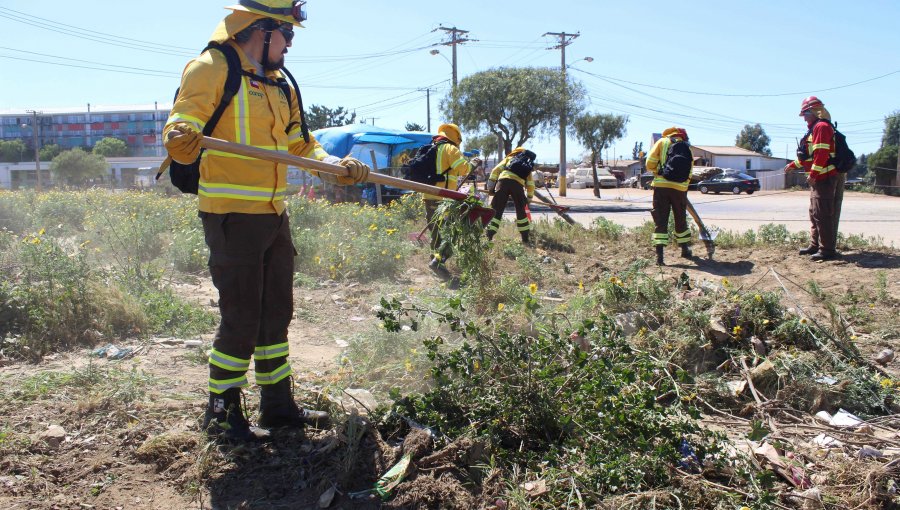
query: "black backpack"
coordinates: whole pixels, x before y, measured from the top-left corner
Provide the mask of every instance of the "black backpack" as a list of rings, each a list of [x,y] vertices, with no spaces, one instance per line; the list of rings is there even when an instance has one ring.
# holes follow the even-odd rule
[[[401,166],[402,175],[405,180],[427,184],[432,184],[445,181],[447,176],[437,173],[437,159],[438,149],[440,145],[448,142],[444,141],[440,141],[419,147],[415,155]]]
[[[228,70],[221,101],[216,107],[203,129],[203,136],[210,136],[225,110],[235,95],[240,91],[242,76],[246,75],[258,81],[279,86],[282,90],[290,103],[292,95],[290,86],[282,78],[276,81],[243,70],[236,50],[228,44],[222,44],[211,42],[201,53],[214,49],[221,52],[226,58]],[[169,166],[169,174],[172,184],[184,193],[198,194],[200,174],[199,170],[203,149],[194,162],[184,165],[172,160]],[[310,142],[309,133],[303,112],[303,105],[298,86],[292,75],[284,67],[280,70],[285,73],[291,81],[298,100],[301,119],[301,128],[305,142]],[[161,168],[155,177],[157,181],[160,177],[164,169]],[[296,123],[291,123],[286,128],[287,133]],[[180,87],[176,92],[173,102],[177,100]]]
[[[670,139],[670,143],[667,152],[665,164],[659,173],[664,179],[674,182],[682,183],[686,181],[690,178],[692,168],[693,156],[688,142],[684,140],[678,140]]]
[[[506,169],[510,171],[522,179],[526,179],[534,171],[534,162],[536,158],[536,154],[529,150],[525,150],[514,155],[510,160],[506,167]]]
[[[854,153],[848,146],[845,135],[837,130],[837,125],[825,119],[821,119],[810,128],[800,141],[796,152],[798,160],[802,162],[810,159],[811,155],[808,151],[808,140],[815,126],[819,122],[825,122],[831,125],[834,131],[835,149],[835,156],[829,158],[829,164],[834,166],[839,173],[847,173],[855,167],[856,163],[856,157]]]

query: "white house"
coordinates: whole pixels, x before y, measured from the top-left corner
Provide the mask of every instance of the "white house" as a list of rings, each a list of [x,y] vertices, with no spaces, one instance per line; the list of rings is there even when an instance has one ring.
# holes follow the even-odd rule
[[[784,189],[786,180],[782,170],[789,160],[782,158],[768,156],[742,148],[734,146],[706,146],[692,145],[691,150],[695,160],[695,165],[733,169],[752,175],[759,179],[762,190],[771,190]]]

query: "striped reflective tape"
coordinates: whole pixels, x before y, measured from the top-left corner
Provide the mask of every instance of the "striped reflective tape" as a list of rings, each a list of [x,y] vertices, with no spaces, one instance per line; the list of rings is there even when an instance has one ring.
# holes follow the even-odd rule
[[[256,383],[260,385],[272,385],[291,375],[291,365],[287,362],[272,372],[264,373],[256,372]]]
[[[257,346],[254,353],[254,359],[259,360],[272,359],[289,355],[289,343],[285,342],[279,344],[263,346]]]
[[[250,359],[242,359],[228,355],[214,349],[212,349],[209,356],[209,363],[226,370],[238,372],[245,372],[249,369]]]

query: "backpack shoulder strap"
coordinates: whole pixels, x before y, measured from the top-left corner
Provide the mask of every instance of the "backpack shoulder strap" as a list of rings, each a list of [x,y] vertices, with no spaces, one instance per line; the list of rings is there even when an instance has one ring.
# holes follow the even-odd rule
[[[233,98],[238,92],[241,86],[242,78],[240,58],[234,48],[228,44],[210,43],[203,51],[208,51],[214,49],[220,52],[225,56],[228,66],[228,71],[225,83],[222,99],[214,111],[204,128],[203,133],[206,137],[210,135],[227,107]]]
[[[301,95],[298,84],[290,72],[283,66],[280,70],[288,77],[292,85],[297,98],[300,117],[300,124],[302,135],[306,143],[309,143],[310,139],[308,125],[306,119]],[[290,102],[291,98],[290,87],[288,87],[286,83],[283,83],[282,89]],[[290,123],[287,128],[289,130],[293,127]]]

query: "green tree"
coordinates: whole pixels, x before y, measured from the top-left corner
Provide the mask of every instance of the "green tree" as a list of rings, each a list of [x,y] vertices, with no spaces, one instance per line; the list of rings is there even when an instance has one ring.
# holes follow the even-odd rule
[[[869,180],[874,181],[876,188],[884,190],[887,192],[895,191],[894,188],[886,187],[893,185],[895,174],[897,170],[898,145],[888,145],[881,148],[867,158],[867,163],[869,171]]]
[[[572,124],[572,130],[577,138],[591,153],[591,161],[594,183],[594,195],[600,197],[599,184],[597,173],[597,160],[602,151],[608,147],[616,140],[625,136],[628,117],[623,115],[605,114],[584,114],[575,118]]]
[[[105,137],[97,142],[94,146],[92,150],[93,153],[104,157],[125,157],[129,155],[129,149],[126,143],[120,139],[109,137]]]
[[[455,90],[441,101],[441,108],[446,118],[455,119],[457,124],[466,131],[477,132],[486,130],[502,139],[505,153],[509,153],[514,146],[521,146],[541,133],[558,133],[558,120],[563,107],[572,118],[583,110],[586,92],[581,84],[569,78],[564,87],[558,70],[547,68],[520,68],[502,67],[476,73],[461,80]]]
[[[495,134],[485,134],[466,138],[464,141],[465,150],[477,149],[479,150],[483,159],[486,159],[494,154],[498,154],[500,140]]]
[[[900,145],[900,109],[887,116],[884,120],[885,124],[883,136],[881,144],[883,147],[891,145]]]
[[[51,169],[56,181],[71,186],[81,186],[89,179],[105,176],[108,166],[104,157],[98,154],[88,153],[80,148],[75,148],[70,150],[62,152],[52,160]]]
[[[411,122],[407,122],[405,125],[405,130],[408,131],[423,131],[421,132],[427,131],[425,127],[417,123]]]
[[[330,127],[337,127],[352,124],[356,121],[356,113],[351,113],[343,107],[338,107],[334,109],[314,104],[310,106],[306,114],[306,120],[310,130],[315,130]]]
[[[764,155],[771,156],[772,154],[768,146],[771,140],[766,134],[761,125],[758,123],[752,126],[747,123],[736,137],[735,145]]]
[[[41,147],[39,152],[39,156],[41,161],[50,161],[60,154],[62,150],[60,146],[56,144],[48,144]]]
[[[0,141],[0,161],[5,162],[20,162],[26,159],[26,155],[28,151],[27,147],[22,140],[11,140],[7,141]]]
[[[643,143],[641,142],[635,142],[632,153],[633,158],[632,159],[636,160],[640,160],[642,159],[643,147]]]

